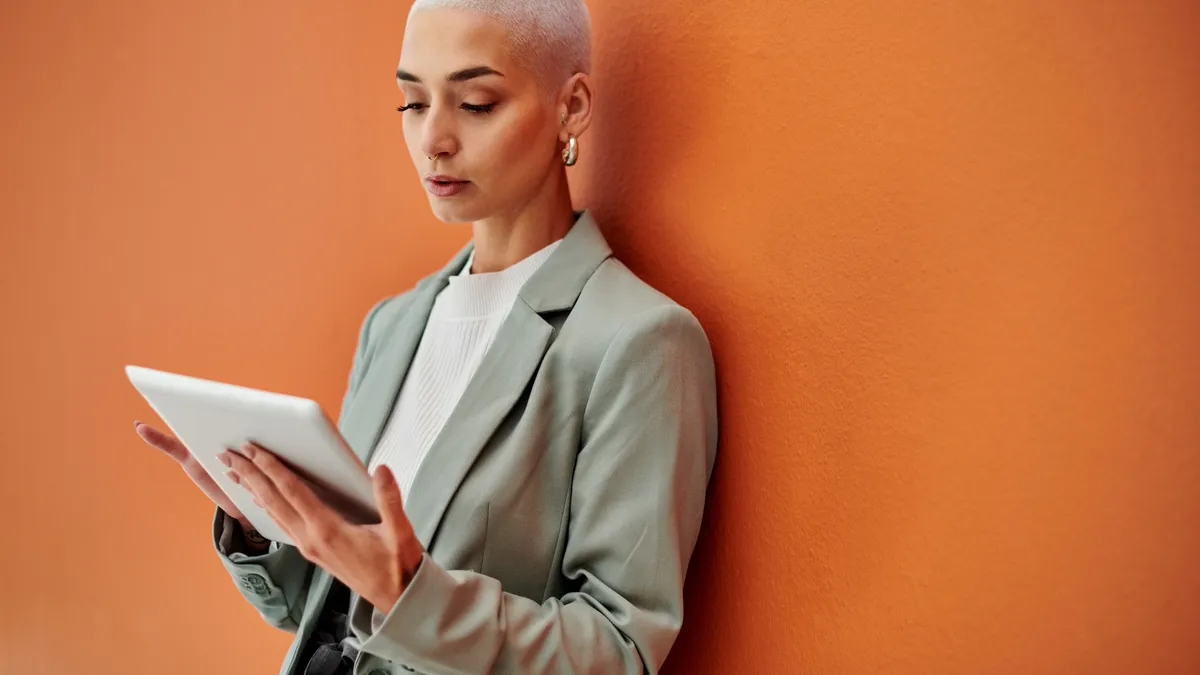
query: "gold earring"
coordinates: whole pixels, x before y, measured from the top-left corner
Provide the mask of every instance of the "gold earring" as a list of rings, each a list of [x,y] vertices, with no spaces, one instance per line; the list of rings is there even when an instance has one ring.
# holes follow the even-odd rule
[[[576,139],[573,135],[569,135],[567,145],[564,149],[562,155],[564,165],[570,167],[576,164],[578,157],[578,144]]]
[[[564,127],[567,123],[567,117],[565,112],[560,114],[561,123]]]

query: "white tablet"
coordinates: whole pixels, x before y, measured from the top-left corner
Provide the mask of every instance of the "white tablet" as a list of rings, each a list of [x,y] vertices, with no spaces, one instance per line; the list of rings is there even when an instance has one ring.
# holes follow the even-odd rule
[[[327,503],[355,522],[378,522],[369,472],[343,438],[319,404],[312,400],[129,365],[125,370],[133,385],[260,533],[271,540],[294,544],[279,525],[254,503],[249,492],[225,476],[226,468],[217,457],[227,449],[238,450],[245,442],[253,442],[272,452],[306,480]]]

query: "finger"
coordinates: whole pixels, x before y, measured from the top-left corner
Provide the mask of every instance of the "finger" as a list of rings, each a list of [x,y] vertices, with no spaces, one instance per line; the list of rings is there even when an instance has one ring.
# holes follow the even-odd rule
[[[239,484],[249,490],[260,505],[274,520],[290,534],[304,530],[304,520],[287,498],[280,492],[274,483],[254,462],[235,452],[228,452],[231,468],[239,477]]]
[[[232,469],[226,472],[226,476],[230,478],[235,484],[241,485],[241,477]],[[259,508],[265,510],[265,508],[253,492],[247,489],[247,492],[250,496],[253,503]]]
[[[242,483],[240,476],[233,470],[231,469],[224,474],[235,484],[241,485]],[[254,494],[254,493],[247,488],[246,491],[250,496],[253,503],[261,509],[264,509],[263,505]]]
[[[399,535],[407,535],[412,528],[403,506],[403,497],[394,475],[388,467],[382,465],[377,468],[372,477],[373,490],[375,499],[382,523],[387,531]]]
[[[271,453],[253,444],[248,444],[243,449],[254,465],[268,478],[279,492],[298,513],[305,522],[311,525],[328,525],[337,520],[343,519],[322,500],[314,492],[297,474]]]
[[[186,461],[190,455],[186,447],[177,439],[145,423],[135,422],[135,430],[146,443],[162,451],[178,462],[182,463]]]

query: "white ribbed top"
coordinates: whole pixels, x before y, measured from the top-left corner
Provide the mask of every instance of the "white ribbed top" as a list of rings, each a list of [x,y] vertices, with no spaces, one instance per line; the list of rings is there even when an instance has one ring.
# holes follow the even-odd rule
[[[542,265],[561,241],[561,239],[502,271],[484,274],[470,274],[473,252],[460,274],[449,277],[449,284],[438,295],[408,373],[397,398],[397,402],[370,460],[370,472],[385,463],[394,474],[406,503],[416,474],[454,407],[483,359],[524,284]]]

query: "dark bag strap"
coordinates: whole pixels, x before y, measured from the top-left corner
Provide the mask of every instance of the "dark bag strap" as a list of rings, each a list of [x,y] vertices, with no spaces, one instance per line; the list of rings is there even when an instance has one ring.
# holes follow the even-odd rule
[[[348,675],[352,672],[353,660],[341,650],[340,644],[325,644],[319,646],[307,666],[303,675]]]
[[[341,582],[335,579],[318,618],[317,626],[311,635],[302,653],[307,660],[303,675],[349,675],[352,671],[355,653],[348,654],[343,651],[342,642],[349,634],[349,591]]]

